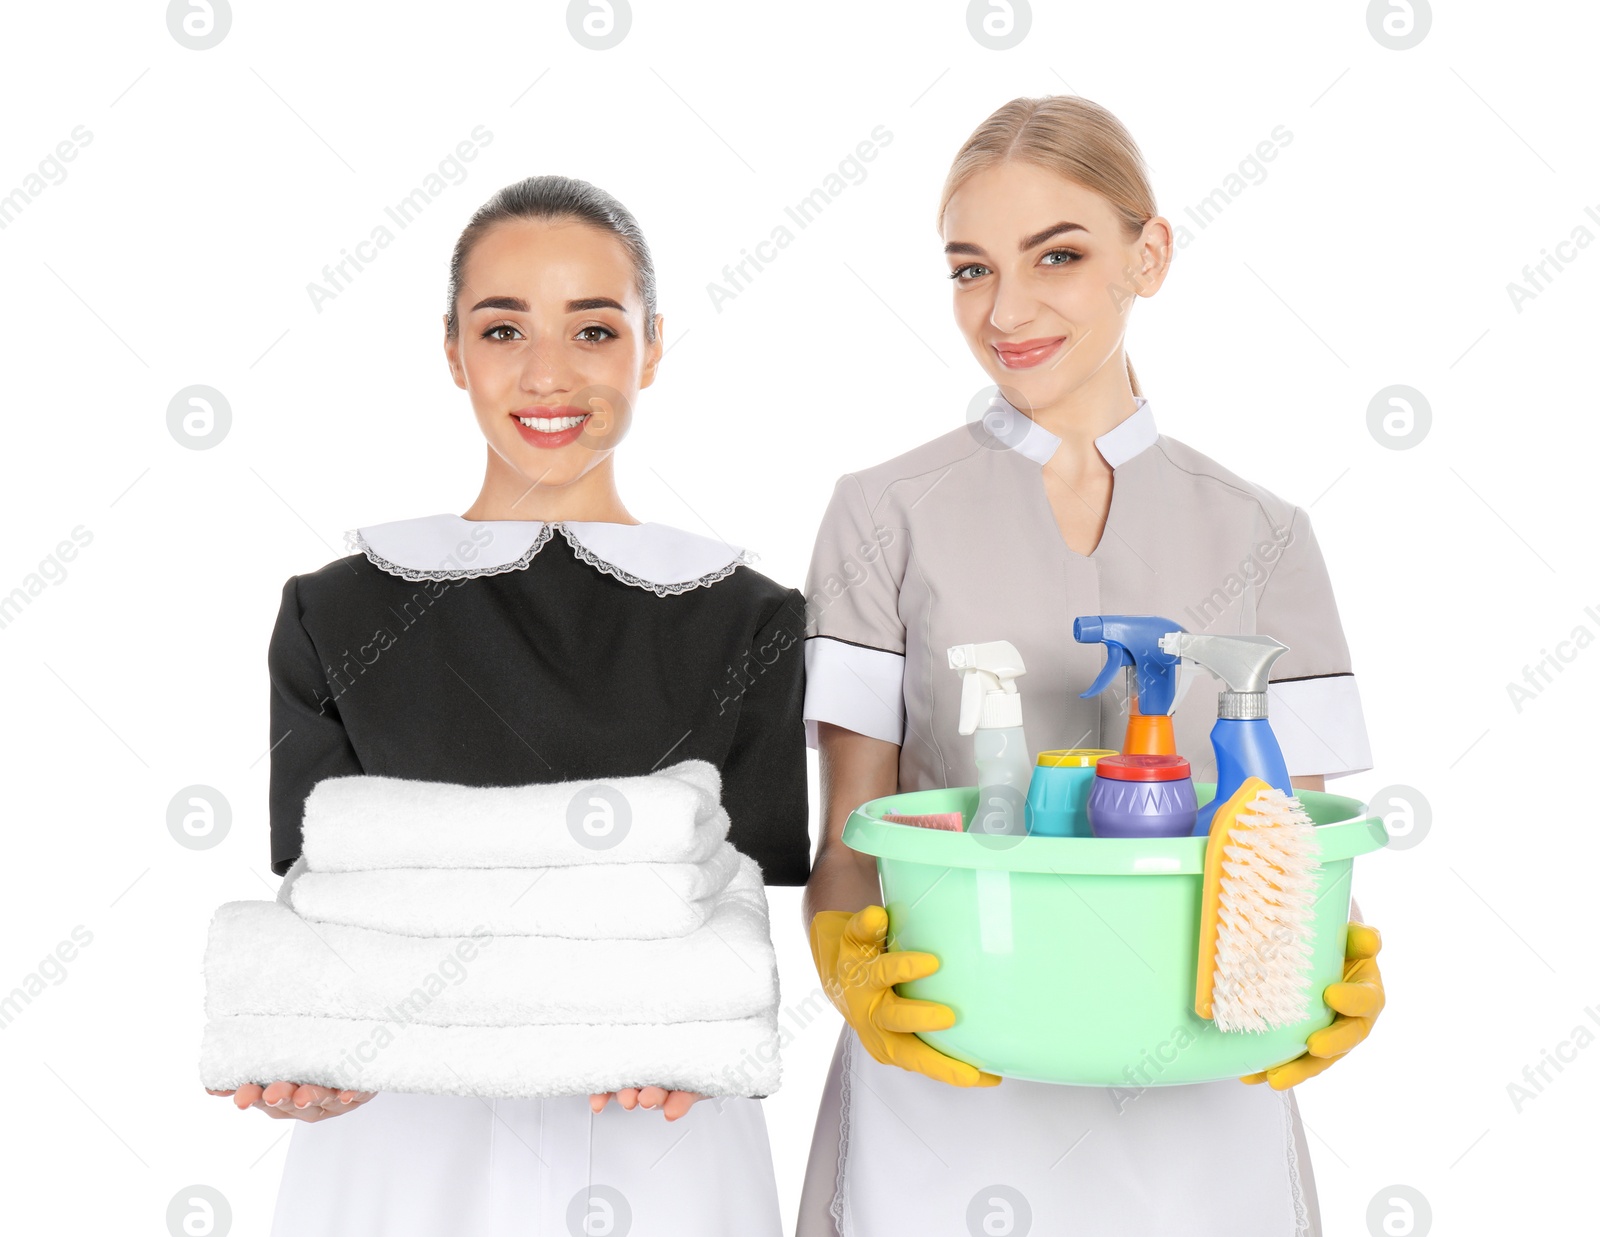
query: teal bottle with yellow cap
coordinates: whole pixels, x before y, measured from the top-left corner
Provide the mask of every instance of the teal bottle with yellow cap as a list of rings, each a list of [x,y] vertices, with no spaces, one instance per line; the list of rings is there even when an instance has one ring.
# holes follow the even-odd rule
[[[1026,800],[1026,828],[1030,835],[1058,837],[1092,837],[1087,814],[1088,796],[1094,784],[1097,763],[1101,758],[1118,754],[1110,749],[1057,749],[1038,753]]]

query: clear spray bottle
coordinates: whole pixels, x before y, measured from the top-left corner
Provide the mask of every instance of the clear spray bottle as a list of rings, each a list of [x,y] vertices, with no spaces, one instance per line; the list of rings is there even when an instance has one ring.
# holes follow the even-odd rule
[[[1022,835],[1026,832],[1025,803],[1034,764],[1022,726],[1021,698],[1014,680],[1026,671],[1019,653],[1008,641],[955,645],[948,650],[949,665],[963,676],[958,730],[964,736],[973,734],[980,800],[967,832]]]

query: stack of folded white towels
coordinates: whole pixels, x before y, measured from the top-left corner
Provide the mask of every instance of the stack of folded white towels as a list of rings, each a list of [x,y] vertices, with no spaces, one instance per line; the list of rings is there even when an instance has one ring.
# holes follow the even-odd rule
[[[324,779],[306,797],[302,853],[276,900],[224,903],[212,919],[204,963],[207,1018],[201,1054],[201,1081],[214,1090],[283,1079],[341,1088],[500,1097],[541,1097],[653,1085],[714,1095],[767,1095],[779,1085],[777,970],[760,867],[730,844],[717,767],[697,759],[639,777],[487,788],[363,775]]]

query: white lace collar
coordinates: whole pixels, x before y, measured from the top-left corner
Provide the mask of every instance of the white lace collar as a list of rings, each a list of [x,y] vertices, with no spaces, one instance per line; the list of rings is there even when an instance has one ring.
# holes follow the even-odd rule
[[[1061,442],[1060,438],[1018,410],[997,393],[993,396],[982,420],[983,427],[999,442],[1041,465],[1047,463]],[[1114,470],[1156,442],[1158,436],[1153,411],[1146,396],[1135,396],[1136,410],[1111,429],[1095,439],[1096,448],[1105,460]]]
[[[364,526],[345,533],[346,544],[384,571],[409,580],[474,578],[525,568],[558,529],[581,560],[627,584],[650,590],[662,596],[680,593],[724,579],[740,565],[755,562],[756,555],[742,548],[651,521],[633,525],[603,522],[473,521],[447,513]]]

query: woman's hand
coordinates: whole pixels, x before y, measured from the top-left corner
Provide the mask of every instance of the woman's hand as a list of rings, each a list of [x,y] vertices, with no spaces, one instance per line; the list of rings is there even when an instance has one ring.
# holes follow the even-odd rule
[[[1368,1036],[1373,1024],[1385,1005],[1386,994],[1376,958],[1381,948],[1381,936],[1376,928],[1353,919],[1348,926],[1346,960],[1342,981],[1325,987],[1322,999],[1337,1015],[1331,1024],[1308,1037],[1306,1052],[1289,1062],[1268,1070],[1243,1076],[1241,1081],[1251,1085],[1266,1081],[1275,1090],[1285,1090],[1326,1070]]]
[[[312,1122],[349,1112],[370,1100],[377,1092],[344,1090],[287,1081],[277,1081],[266,1085],[246,1084],[233,1091],[207,1089],[209,1094],[232,1097],[237,1109],[259,1108],[275,1119],[294,1119]]]
[[[920,1039],[914,1032],[949,1029],[955,1022],[954,1009],[941,1003],[899,996],[894,985],[928,976],[938,969],[938,957],[926,952],[885,950],[888,921],[885,907],[873,905],[852,914],[845,911],[820,911],[813,919],[810,934],[812,953],[824,993],[845,1018],[868,1053],[881,1064],[894,1065],[956,1087],[998,1086],[1002,1078],[940,1052]]]
[[[686,1091],[670,1091],[658,1086],[647,1086],[642,1088],[632,1087],[613,1092],[591,1094],[590,1099],[591,1108],[594,1113],[600,1113],[614,1095],[624,1109],[632,1111],[636,1106],[649,1109],[660,1108],[666,1120],[673,1121],[685,1115],[694,1104],[706,1098],[703,1094]]]

